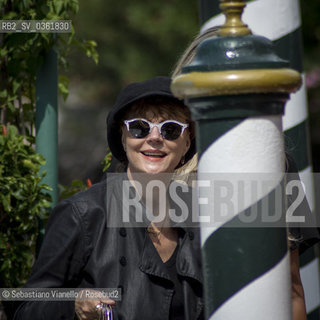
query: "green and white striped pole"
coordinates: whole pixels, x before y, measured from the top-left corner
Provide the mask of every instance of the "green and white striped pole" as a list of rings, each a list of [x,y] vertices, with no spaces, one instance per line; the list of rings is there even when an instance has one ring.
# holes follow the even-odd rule
[[[243,15],[244,22],[249,24],[253,32],[266,37],[273,41],[277,54],[290,62],[290,67],[302,73],[304,79],[302,59],[302,50],[300,8],[298,0],[254,0],[248,2],[246,10]],[[300,177],[305,186],[307,200],[311,210],[315,215],[315,204],[310,151],[310,144],[308,132],[308,118],[306,92],[305,81],[303,81],[303,85],[297,93],[293,94],[287,104],[286,110],[283,120],[283,129],[285,134],[287,149],[293,157],[297,165]],[[319,260],[316,256],[313,247],[304,253],[300,258],[300,271],[305,293],[306,305],[309,320],[315,319],[319,319],[320,299]],[[224,18],[219,8],[218,1],[204,0],[200,0],[199,4],[202,29],[204,31],[211,27],[217,26],[223,24]]]
[[[241,22],[240,17],[245,1],[221,1],[227,17],[226,23],[220,30],[221,36],[205,40],[199,46],[193,61],[182,69],[182,74],[173,79],[172,89],[175,95],[186,100],[196,124],[199,159],[198,171],[200,180],[208,178],[210,173],[222,175],[231,188],[235,187],[233,177],[238,173],[254,174],[258,185],[260,173],[272,174],[273,178],[269,190],[258,189],[254,201],[248,193],[236,194],[235,198],[244,200],[241,210],[230,210],[216,207],[216,203],[200,206],[200,219],[209,218],[211,222],[201,220],[201,234],[205,296],[205,319],[225,320],[244,319],[291,320],[291,288],[286,229],[273,226],[265,227],[263,219],[264,203],[277,194],[284,176],[284,146],[282,130],[282,116],[289,93],[297,90],[300,84],[300,76],[298,72],[287,68],[286,62],[280,59],[272,52],[271,43],[266,38],[252,36],[249,29]],[[248,214],[256,211],[256,218],[253,224],[248,221]],[[284,209],[278,223],[284,223]],[[200,187],[199,199],[204,198]]]

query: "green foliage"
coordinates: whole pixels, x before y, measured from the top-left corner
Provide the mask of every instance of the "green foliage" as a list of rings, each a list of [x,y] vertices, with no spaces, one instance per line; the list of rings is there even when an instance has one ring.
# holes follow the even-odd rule
[[[73,48],[80,49],[97,63],[98,59],[95,42],[78,40],[73,29],[71,33],[0,33],[0,122],[2,130],[0,138],[0,285],[8,287],[20,286],[27,280],[34,257],[36,240],[38,233],[38,220],[46,220],[48,209],[51,204],[51,199],[48,193],[49,187],[40,183],[46,172],[40,173],[40,169],[45,163],[45,159],[34,151],[35,133],[35,110],[36,106],[35,87],[37,73],[48,51],[57,50],[60,70],[67,67],[67,56]],[[0,5],[1,19],[6,20],[71,20],[79,9],[78,0],[1,0]],[[68,94],[68,78],[59,74],[59,90],[65,99]]]
[[[60,191],[60,198],[63,199],[69,198],[71,196],[79,192],[84,191],[88,188],[88,183],[86,184],[82,181],[77,179],[72,181],[71,186],[61,185],[59,185]]]
[[[4,33],[0,34],[0,48],[0,100],[1,122],[15,124],[22,135],[32,136],[34,124],[35,90],[35,83],[37,72],[47,52],[53,48],[59,53],[58,58],[60,67],[63,69],[67,66],[67,56],[73,48],[81,49],[87,56],[92,58],[96,63],[98,60],[95,41],[81,41],[76,38],[73,28],[71,33]],[[16,1],[13,0],[9,1],[2,1],[0,7],[2,14],[2,19],[31,20],[70,20],[77,12],[79,8],[78,0],[67,1],[65,0],[58,0]],[[66,98],[68,93],[67,81],[65,77],[59,77],[59,89],[61,94]]]
[[[103,172],[108,171],[106,170],[110,167],[112,159],[112,154],[110,150],[109,149],[108,147],[107,152],[107,153],[105,157],[104,158],[103,163],[102,161],[103,167]]]
[[[71,186],[61,185],[59,185],[60,191],[60,197],[61,199],[65,199],[79,192],[87,190],[92,184],[91,180],[89,179],[88,178],[85,184],[82,180],[77,179],[72,181]],[[112,153],[110,151],[108,147],[107,149],[107,153],[102,162],[103,168],[103,172],[104,172],[108,169],[111,164],[112,157]]]
[[[49,194],[45,192],[51,189],[48,186],[40,183],[44,175],[39,173],[41,166],[45,163],[45,159],[34,151],[32,147],[32,139],[21,136],[15,126],[8,126],[8,132],[3,125],[3,133],[0,137],[0,148],[2,151],[0,154],[0,272],[1,276],[0,283],[1,287],[15,287],[21,285],[26,279],[30,272],[38,229],[38,219],[46,219],[47,215],[47,209],[50,205],[51,199]]]

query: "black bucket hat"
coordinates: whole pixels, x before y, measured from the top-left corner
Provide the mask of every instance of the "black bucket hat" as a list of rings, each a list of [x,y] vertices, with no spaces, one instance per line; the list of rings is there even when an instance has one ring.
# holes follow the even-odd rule
[[[170,89],[171,81],[170,77],[156,77],[146,81],[133,83],[124,88],[120,93],[112,109],[109,113],[107,119],[107,139],[110,150],[112,154],[118,161],[126,161],[126,156],[121,139],[121,132],[119,128],[119,122],[127,108],[134,102],[146,97],[155,96],[168,97],[181,103],[181,101],[174,97]],[[185,156],[185,160],[186,162],[191,159],[196,152],[195,143],[195,138],[193,137],[191,141],[191,144],[189,149]]]

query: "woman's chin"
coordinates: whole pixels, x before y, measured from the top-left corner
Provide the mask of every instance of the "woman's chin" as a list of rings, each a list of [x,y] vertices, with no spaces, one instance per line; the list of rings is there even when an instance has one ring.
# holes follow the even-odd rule
[[[174,170],[174,169],[169,166],[162,163],[144,163],[141,161],[138,166],[133,166],[129,164],[129,167],[128,167],[131,172],[139,173],[152,174],[150,175],[163,174],[172,174]]]
[[[154,175],[157,174],[163,173],[167,173],[167,171],[159,168],[147,168],[145,171],[145,173]]]
[[[145,173],[154,175],[157,174],[162,174],[171,173],[171,172],[167,167],[156,165],[148,165],[144,167],[144,171]]]

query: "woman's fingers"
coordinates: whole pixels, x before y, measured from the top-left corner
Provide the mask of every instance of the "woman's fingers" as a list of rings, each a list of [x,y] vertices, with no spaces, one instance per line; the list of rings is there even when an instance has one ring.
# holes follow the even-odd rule
[[[78,318],[78,319],[83,320],[94,320],[99,319],[99,314],[100,316],[102,304],[115,305],[115,301],[110,299],[105,298],[97,299],[89,299],[87,300],[83,297],[87,296],[83,293],[84,290],[87,295],[89,288],[81,291],[80,291],[77,298],[75,302],[75,311]],[[100,293],[98,291],[90,289],[91,293],[97,295]],[[102,297],[102,292],[101,295]]]
[[[115,301],[110,299],[101,299],[100,301],[103,303],[107,304],[112,306],[115,305]]]
[[[91,320],[98,319],[99,312],[101,312],[95,307],[101,302],[98,300],[76,300],[75,303],[75,311],[79,319],[84,320]]]

